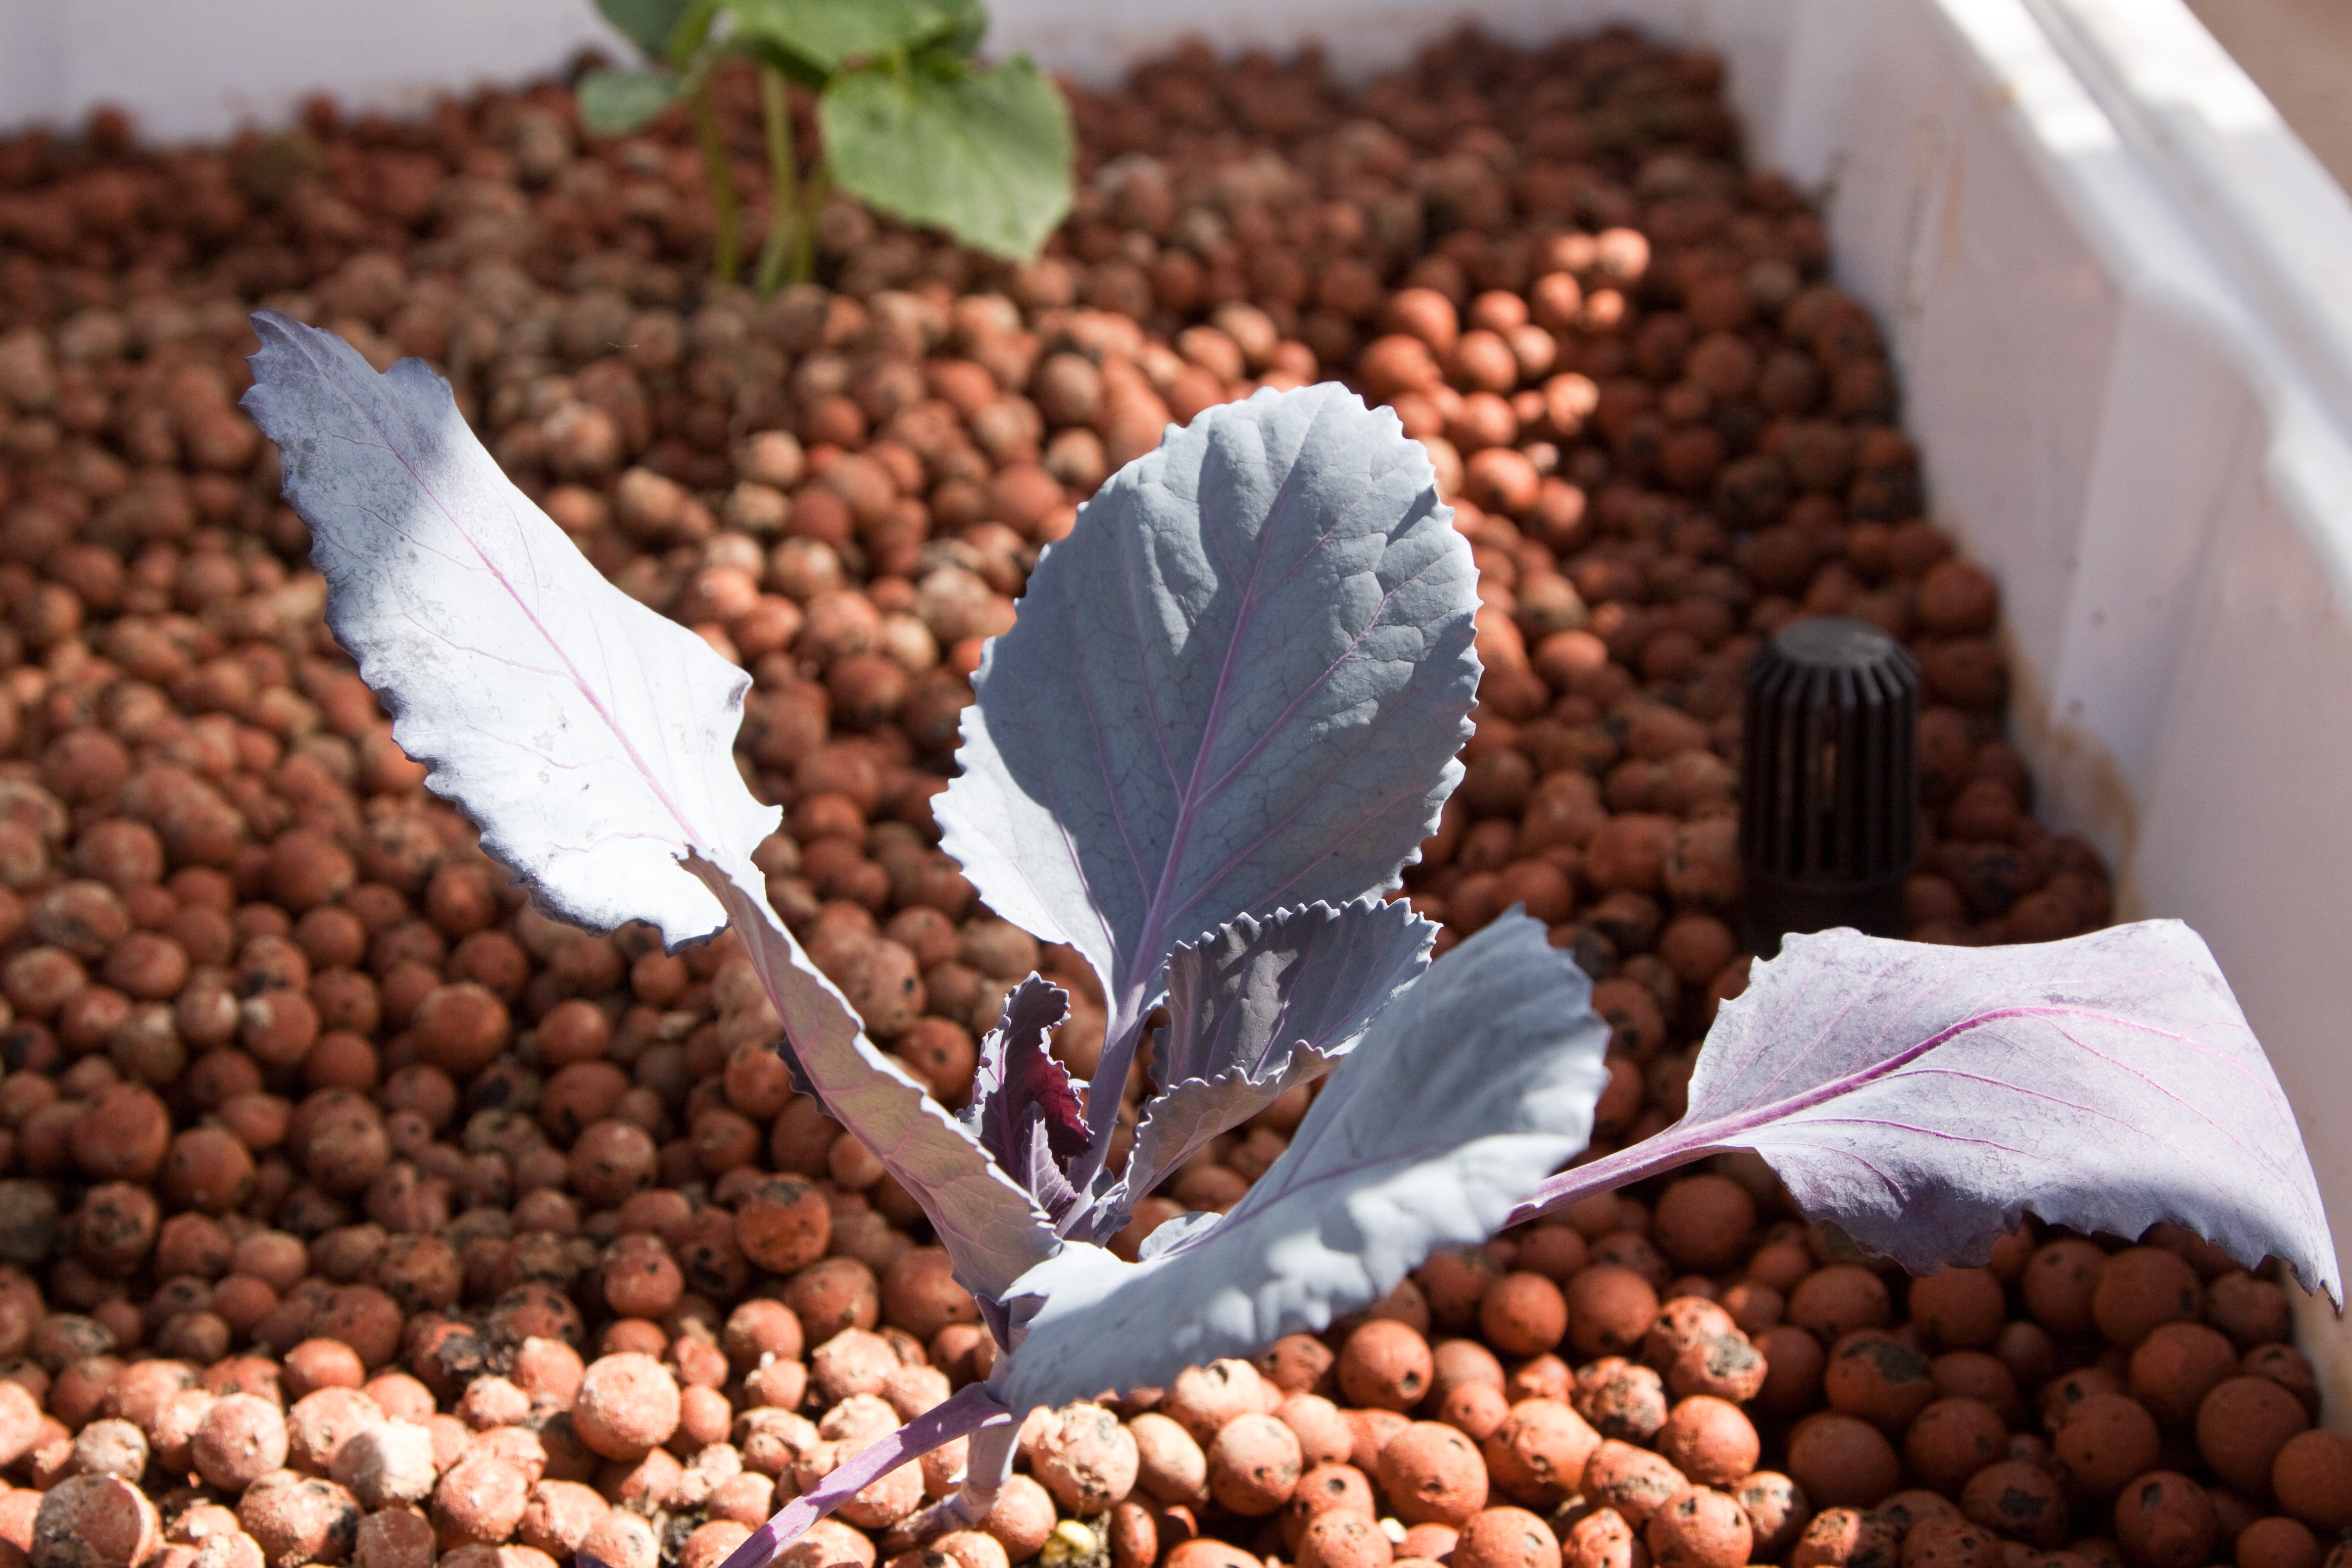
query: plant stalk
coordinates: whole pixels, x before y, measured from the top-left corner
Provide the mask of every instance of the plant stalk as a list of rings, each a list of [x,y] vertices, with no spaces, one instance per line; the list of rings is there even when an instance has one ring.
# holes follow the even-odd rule
[[[715,280],[723,287],[734,283],[740,268],[740,201],[725,142],[707,79],[698,85],[693,96],[694,115],[717,218],[714,263]]]
[[[771,217],[758,268],[756,285],[761,298],[771,296],[784,279],[784,274],[797,248],[796,238],[800,226],[798,183],[787,82],[782,73],[772,66],[761,65],[760,75],[766,146],[771,174]]]

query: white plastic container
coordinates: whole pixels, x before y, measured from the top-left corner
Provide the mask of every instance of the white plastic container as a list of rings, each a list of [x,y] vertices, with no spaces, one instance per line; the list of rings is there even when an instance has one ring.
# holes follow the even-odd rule
[[[2352,836],[2342,804],[2352,749],[2352,205],[2179,0],[1195,0],[1177,16],[1144,0],[994,0],[992,41],[1097,83],[1185,29],[1231,49],[1319,40],[1340,72],[1368,74],[1466,20],[1528,42],[1617,19],[1719,49],[1757,161],[1824,195],[1839,279],[1879,311],[1903,374],[1906,423],[1925,450],[1934,513],[2000,577],[2015,677],[2014,731],[2037,769],[2044,817],[2091,836],[2117,869],[2122,914],[2184,918],[2211,943],[2298,1110],[2332,1215],[2352,1226],[2352,1143],[2329,1135],[2352,1097],[2352,1061],[2336,1022],[2342,919],[2352,896]],[[349,102],[414,109],[436,89],[551,69],[605,34],[583,0],[407,0],[394,8],[320,1],[0,0],[0,123],[76,121],[96,101],[131,104],[154,135],[221,134],[240,118],[281,119],[308,88],[331,87]],[[2352,1420],[2352,1333],[2316,1306],[2303,1323],[2339,1426]]]

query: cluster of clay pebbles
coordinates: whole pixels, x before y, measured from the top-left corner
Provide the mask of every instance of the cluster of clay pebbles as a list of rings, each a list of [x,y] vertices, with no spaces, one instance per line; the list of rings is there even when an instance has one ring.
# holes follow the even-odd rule
[[[1465,779],[1405,890],[1454,940],[1519,902],[1587,967],[1615,1033],[1595,1149],[1642,1138],[1679,1115],[1696,1037],[1743,981],[1734,808],[1743,662],[1792,616],[1840,612],[1884,625],[1922,660],[1926,852],[1908,892],[1915,937],[1967,943],[2063,937],[2108,918],[2106,874],[2081,842],[2043,830],[2008,742],[1993,584],[1931,525],[1879,332],[1829,283],[1821,221],[1787,184],[1741,166],[1715,61],[1612,33],[1527,54],[1465,36],[1352,95],[1307,58],[1161,58],[1114,95],[1072,94],[1081,145],[1077,209],[1042,260],[1011,268],[835,201],[823,214],[820,283],[765,300],[707,283],[713,224],[689,128],[585,141],[561,86],[444,102],[429,120],[348,119],[319,101],[294,130],[220,148],[149,149],[113,114],[74,139],[0,140],[0,1556],[40,1568],[542,1568],[584,1551],[618,1568],[714,1568],[761,1521],[867,1441],[988,1372],[992,1347],[906,1192],[788,1082],[774,1015],[731,939],[672,957],[641,929],[592,936],[533,914],[409,761],[332,637],[272,452],[236,407],[257,303],[335,329],[380,365],[415,353],[442,368],[500,460],[612,579],[754,673],[740,748],[748,778],[787,818],[759,856],[772,900],[908,1069],[959,1105],[1006,985],[1039,968],[1075,994],[1055,1049],[1083,1076],[1100,1054],[1101,997],[1081,965],[987,912],[932,826],[982,641],[1009,625],[1027,572],[1106,475],[1204,407],[1265,387],[1346,378],[1424,441],[1481,570],[1482,699]],[[960,1447],[884,1477],[786,1555],[793,1568],[1379,1567],[1739,1568],[2318,1568],[2352,1519],[2352,1444],[2314,1427],[2314,1370],[2290,1343],[2287,1296],[2191,1239],[2019,1235],[1985,1267],[1908,1281],[1801,1223],[1759,1164],[1733,1159],[1433,1261],[1374,1310],[1320,1335],[1033,1419],[1020,1474],[980,1528],[919,1544],[893,1527],[958,1481]],[[1308,1105],[1302,1089],[1202,1152],[1118,1243],[1182,1210],[1228,1208],[1279,1154]],[[753,234],[764,223],[755,84],[717,80]]]

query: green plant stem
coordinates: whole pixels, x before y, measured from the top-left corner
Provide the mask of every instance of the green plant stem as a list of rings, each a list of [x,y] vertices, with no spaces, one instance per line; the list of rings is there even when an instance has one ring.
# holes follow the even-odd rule
[[[724,139],[707,80],[698,86],[693,96],[694,114],[717,217],[714,271],[717,282],[722,286],[733,284],[740,268],[740,202]]]
[[[764,64],[761,68],[761,98],[771,177],[771,218],[758,267],[757,289],[762,298],[772,295],[781,284],[794,247],[799,222],[797,180],[787,81],[782,71]]]
[[[792,272],[793,281],[808,281],[814,278],[818,218],[833,184],[828,162],[820,160],[804,187],[802,218],[798,226]]]

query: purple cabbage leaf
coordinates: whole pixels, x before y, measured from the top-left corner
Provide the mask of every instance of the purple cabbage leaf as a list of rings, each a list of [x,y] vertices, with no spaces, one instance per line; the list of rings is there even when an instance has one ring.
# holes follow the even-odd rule
[[[995,1375],[1012,1409],[1091,1398],[1104,1390],[1166,1385],[1181,1369],[1219,1357],[1252,1355],[1283,1333],[1322,1331],[1335,1317],[1379,1300],[1433,1250],[1483,1242],[1588,1138],[1610,1030],[1589,1008],[1590,981],[1566,954],[1549,946],[1543,925],[1515,911],[1499,917],[1398,995],[1335,1068],[1287,1148],[1229,1214],[1194,1216],[1155,1231],[1144,1260],[1131,1265],[1092,1245],[1073,1242],[1024,1278],[1008,1296],[1014,1323],[1013,1351]]]
[[[961,771],[936,807],[944,843],[993,910],[1040,937],[1075,946],[1102,980],[1109,1019],[1098,1077],[1123,1084],[1173,947],[1243,915],[1322,901],[1342,903],[1394,886],[1454,785],[1479,667],[1472,645],[1476,601],[1469,551],[1434,493],[1433,468],[1388,409],[1370,410],[1344,387],[1328,384],[1213,408],[1110,479],[1032,574],[1013,629],[989,644],[962,722]],[[1093,1144],[1075,1176],[1087,1190],[1107,1153],[1118,1097],[1104,1094],[1088,1106]]]
[[[245,406],[280,451],[286,495],[312,531],[312,559],[329,584],[328,623],[392,714],[395,742],[428,769],[426,786],[456,802],[481,827],[483,847],[514,871],[546,913],[603,932],[635,919],[656,924],[671,944],[711,935],[725,923],[719,904],[677,861],[688,847],[751,847],[774,829],[780,814],[750,795],[730,754],[749,680],[689,631],[614,590],[544,513],[510,483],[465,423],[445,382],[420,360],[403,360],[381,376],[341,339],[264,310],[253,318],[261,342]]]
[[[1726,1149],[1753,1149],[1770,1164],[1808,1215],[1835,1220],[1862,1246],[1919,1273],[1950,1263],[1979,1263],[2026,1212],[2080,1231],[2137,1237],[2159,1221],[2185,1226],[2250,1268],[2273,1253],[2341,1305],[2343,1288],[2316,1184],[2289,1103],[2204,942],[2179,921],[2148,921],[2049,943],[1968,950],[1876,939],[1845,930],[1788,938],[1780,957],[1757,965],[1746,994],[1725,1004],[1693,1071],[1686,1114],[1654,1138],[1555,1177],[1513,1215],[1520,1220]]]
[[[638,605],[603,578],[554,524],[507,480],[459,416],[446,383],[417,359],[379,374],[341,338],[265,310],[247,406],[281,451],[288,497],[313,531],[313,559],[329,583],[328,622],[395,718],[394,739],[430,768],[426,783],[481,826],[483,847],[520,875],[550,913],[603,931],[635,919],[658,925],[672,944],[713,934],[731,919],[785,1029],[791,1058],[828,1113],[862,1139],[926,1209],[968,1288],[992,1295],[1048,1254],[1055,1243],[1045,1217],[919,1083],[865,1039],[857,1016],[774,916],[750,854],[781,817],[751,796],[731,754],[748,679],[689,631]]]
[[[1080,1204],[1080,1194],[1068,1180],[1069,1166],[1084,1152],[1088,1140],[1076,1085],[1065,1066],[1048,1054],[1046,1036],[1068,1016],[1067,994],[1034,973],[1007,995],[1002,1019],[980,1047],[972,1104],[960,1120],[996,1163],[1027,1189],[1049,1218],[1058,1222]]]
[[[1211,1139],[1245,1121],[1293,1087],[1312,1081],[1354,1047],[1374,1017],[1425,971],[1437,929],[1402,902],[1362,900],[1336,909],[1327,903],[1277,912],[1263,921],[1246,915],[1195,942],[1179,943],[1168,965],[1168,1024],[1156,1037],[1150,1073],[1160,1091],[1149,1100],[1118,1189],[1106,1199],[1092,1229],[1095,1239],[1118,1232],[1135,1202],[1152,1191]]]

